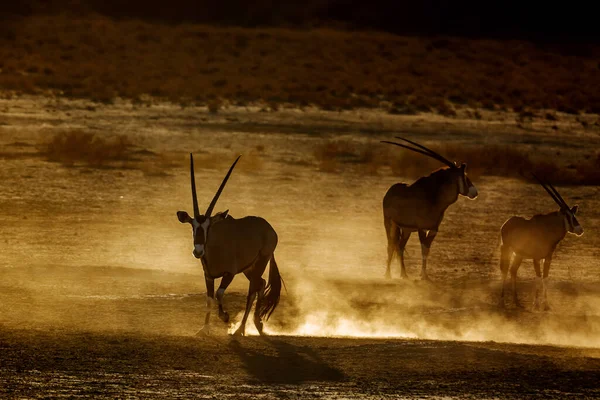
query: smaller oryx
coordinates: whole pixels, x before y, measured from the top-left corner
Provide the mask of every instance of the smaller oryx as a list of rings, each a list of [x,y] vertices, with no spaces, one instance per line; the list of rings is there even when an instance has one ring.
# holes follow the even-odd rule
[[[388,241],[387,250],[388,254],[385,278],[391,278],[391,264],[394,253],[398,253],[400,259],[402,279],[407,277],[404,261],[404,250],[407,242],[412,233],[417,231],[421,243],[422,259],[421,279],[428,280],[426,269],[430,247],[437,233],[445,212],[448,207],[456,201],[459,195],[474,199],[479,195],[477,190],[467,175],[465,162],[459,165],[447,159],[422,145],[401,137],[395,137],[416,147],[389,141],[382,142],[401,147],[435,159],[446,165],[427,176],[421,177],[412,184],[398,183],[390,187],[384,196],[383,203],[384,224]]]
[[[224,293],[236,274],[243,272],[250,282],[245,312],[240,326],[233,335],[244,335],[246,322],[254,301],[258,295],[254,318],[254,323],[261,336],[263,332],[263,318],[268,319],[279,303],[282,281],[274,256],[274,251],[277,245],[278,239],[276,232],[267,221],[259,217],[252,216],[236,219],[228,215],[228,210],[211,216],[214,207],[233,169],[241,156],[233,163],[204,215],[200,214],[197,198],[194,173],[193,157],[190,153],[191,184],[194,213],[193,219],[184,211],[177,211],[178,220],[182,223],[191,223],[193,231],[194,246],[193,255],[201,260],[203,266],[207,293],[207,306],[204,326],[197,334],[208,334],[210,313],[214,298],[214,279],[222,278],[216,295],[219,311],[219,317],[225,322],[229,322],[229,314],[223,310],[223,299]],[[261,276],[270,260],[268,283]]]
[[[559,206],[561,210],[545,214],[537,214],[529,219],[513,216],[506,221],[501,228],[501,252],[500,267],[503,279],[500,306],[504,307],[504,295],[507,275],[512,254],[515,254],[510,268],[514,301],[515,305],[521,307],[517,296],[516,285],[517,272],[521,263],[524,258],[533,259],[536,278],[533,309],[538,309],[540,305],[539,300],[540,291],[542,291],[543,298],[542,303],[544,310],[548,310],[547,296],[548,276],[554,250],[558,244],[565,236],[567,232],[575,234],[579,236],[583,234],[583,229],[575,216],[578,209],[577,205],[570,208],[558,192],[551,184],[542,182],[536,175],[532,175],[542,186]],[[543,276],[540,268],[540,261],[544,259]]]

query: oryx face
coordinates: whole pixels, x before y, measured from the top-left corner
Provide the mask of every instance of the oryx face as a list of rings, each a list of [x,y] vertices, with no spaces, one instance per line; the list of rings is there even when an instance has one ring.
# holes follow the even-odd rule
[[[188,213],[184,211],[177,211],[177,217],[181,223],[188,223],[192,226],[193,236],[193,255],[198,259],[202,258],[205,253],[205,248],[208,236],[209,227],[219,221],[226,218],[228,214],[228,210],[217,213],[214,217],[206,217],[205,215],[201,215],[195,218],[190,217]]]
[[[576,212],[577,214],[578,206],[576,205],[571,208],[565,207],[561,208],[560,213],[563,215],[566,229],[570,233],[576,234],[577,236],[581,236],[583,233],[583,229],[575,216]]]
[[[212,200],[205,214],[201,214],[199,209],[197,197],[194,170],[193,155],[190,153],[190,171],[191,179],[192,199],[194,210],[194,215],[193,219],[186,211],[177,211],[178,220],[182,223],[188,223],[192,225],[194,246],[193,255],[199,259],[205,255],[209,229],[211,225],[218,221],[226,218],[228,211],[223,212],[211,217],[212,212],[216,203],[236,164],[241,156],[238,156],[232,165]]]
[[[458,190],[460,195],[465,196],[470,199],[474,199],[478,196],[478,192],[476,188],[468,177],[466,171],[466,164],[462,163],[461,167],[455,167],[459,170],[458,181]]]

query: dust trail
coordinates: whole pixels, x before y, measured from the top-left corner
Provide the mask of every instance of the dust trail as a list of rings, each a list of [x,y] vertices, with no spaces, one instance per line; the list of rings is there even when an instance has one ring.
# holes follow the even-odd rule
[[[595,294],[584,295],[567,290],[557,284],[551,298],[554,309],[550,312],[535,312],[527,310],[518,310],[508,303],[506,309],[500,309],[494,304],[499,286],[497,281],[465,283],[459,288],[421,282],[412,282],[376,280],[333,280],[322,277],[303,277],[294,279],[289,297],[273,319],[265,324],[265,333],[273,335],[310,336],[319,337],[404,338],[463,341],[491,341],[509,343],[540,344],[598,348],[600,344],[600,301]],[[250,335],[258,334],[250,320],[245,331]],[[239,326],[241,312],[229,329],[230,334]],[[526,282],[521,290],[524,298],[531,288]]]

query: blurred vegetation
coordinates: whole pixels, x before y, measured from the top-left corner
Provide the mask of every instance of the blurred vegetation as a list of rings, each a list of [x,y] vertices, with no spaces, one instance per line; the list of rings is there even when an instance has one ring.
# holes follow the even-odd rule
[[[313,105],[330,111],[362,107],[385,107],[392,113],[411,114],[429,110],[453,117],[456,108],[465,105],[490,109],[513,109],[519,112],[542,109],[552,109],[570,113],[588,112],[600,114],[600,50],[592,45],[578,54],[560,54],[545,46],[517,40],[500,41],[445,37],[413,37],[364,32],[354,33],[324,29],[296,30],[281,28],[229,28],[192,24],[168,24],[131,19],[56,14],[52,15],[34,15],[18,19],[5,19],[0,26],[0,89],[23,93],[56,93],[110,103],[116,97],[129,98],[141,104],[148,95],[182,104],[206,105],[215,113],[227,104],[242,105],[257,101],[266,102],[273,111],[282,105],[306,106]]]
[[[483,175],[509,177],[535,182],[530,174],[533,173],[554,184],[571,185],[600,185],[600,151],[594,151],[578,159],[576,163],[560,164],[546,154],[533,153],[506,145],[466,145],[449,143],[442,145],[427,145],[433,150],[439,153],[449,160],[459,163],[467,162],[467,174],[474,179]],[[439,161],[411,151],[399,149],[388,149],[389,145],[382,145],[374,150],[372,143],[361,143],[337,140],[330,140],[316,146],[313,155],[320,169],[325,172],[336,172],[341,169],[354,168],[358,173],[377,174],[380,168],[390,168],[394,175],[415,179],[443,166]]]
[[[79,164],[96,167],[106,167],[113,163],[130,161],[134,160],[134,146],[128,137],[121,135],[117,135],[109,137],[103,137],[93,133],[80,130],[69,130],[59,132],[53,135],[50,140],[42,145],[40,151],[49,161],[62,163],[64,165],[71,166]]]

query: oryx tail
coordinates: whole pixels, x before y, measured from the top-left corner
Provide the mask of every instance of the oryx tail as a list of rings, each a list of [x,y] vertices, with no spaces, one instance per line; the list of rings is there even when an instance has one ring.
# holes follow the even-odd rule
[[[279,272],[279,270],[273,253],[270,261],[270,265],[268,282],[265,290],[264,299],[262,303],[261,309],[259,312],[260,317],[266,319],[267,321],[279,303],[282,285],[283,281]]]

